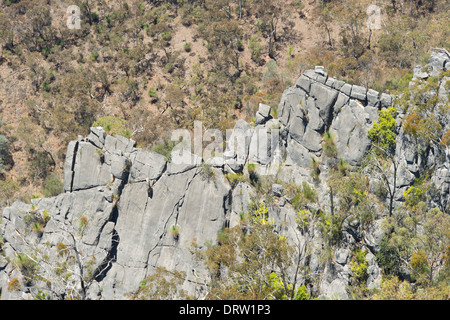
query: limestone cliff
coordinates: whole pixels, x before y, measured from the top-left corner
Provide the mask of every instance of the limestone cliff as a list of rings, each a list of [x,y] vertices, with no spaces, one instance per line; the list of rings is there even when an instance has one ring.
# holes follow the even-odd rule
[[[170,161],[160,154],[136,148],[134,141],[118,136],[106,135],[102,128],[92,128],[88,136],[69,143],[65,162],[64,193],[52,198],[30,200],[31,204],[17,202],[3,211],[0,232],[0,290],[2,299],[30,299],[45,287],[54,298],[66,298],[70,289],[87,299],[122,299],[138,288],[142,280],[160,267],[186,272],[183,288],[196,297],[203,297],[207,288],[205,268],[192,254],[190,249],[193,239],[203,249],[207,243],[214,243],[221,229],[238,225],[240,214],[245,213],[255,188],[244,180],[232,186],[226,178],[226,173],[248,172],[248,163],[255,163],[258,175],[275,175],[279,181],[300,185],[305,182],[316,187],[319,201],[316,208],[327,212],[331,207],[326,179],[329,168],[323,158],[323,134],[328,131],[334,136],[338,156],[352,166],[358,166],[371,144],[367,133],[378,118],[378,111],[393,104],[394,97],[332,78],[320,67],[303,72],[294,86],[284,92],[278,110],[278,119],[272,118],[269,106],[260,105],[254,126],[239,119],[231,133],[230,141],[248,141],[241,147],[231,148],[228,143],[222,158],[209,159],[206,174],[200,158],[193,156],[194,161],[187,163]],[[387,213],[381,209],[368,229],[349,221],[343,227],[343,241],[333,250],[334,263],[323,265],[320,261],[322,238],[313,237],[314,249],[306,263],[321,278],[314,289],[317,296],[344,299],[349,297],[346,289],[351,273],[349,264],[351,251],[357,244],[368,249],[366,257],[369,264],[367,285],[377,287],[382,276],[375,255],[383,234],[381,224]],[[434,166],[432,179],[436,187],[435,204],[444,210],[448,207],[450,178],[449,153],[440,158],[430,150],[426,160],[408,145],[408,137],[401,131],[402,114],[398,118],[397,150],[400,165],[397,201],[403,201],[402,194],[425,169]],[[309,240],[295,229],[296,211],[279,183],[273,183],[273,195],[277,199],[269,207],[269,215],[278,230],[290,240],[304,242]],[[32,282],[26,280],[27,267],[14,262],[25,253],[33,259],[47,265],[39,270],[49,276],[58,275],[57,268],[69,268],[63,254],[69,246],[75,253],[70,277],[53,277],[52,284],[35,278]],[[311,177],[311,159],[318,159],[320,164],[319,183]],[[433,55],[442,70],[448,68],[450,57]],[[426,77],[418,68],[414,76]],[[177,233],[169,232],[174,225]],[[442,85],[441,95],[447,95]]]

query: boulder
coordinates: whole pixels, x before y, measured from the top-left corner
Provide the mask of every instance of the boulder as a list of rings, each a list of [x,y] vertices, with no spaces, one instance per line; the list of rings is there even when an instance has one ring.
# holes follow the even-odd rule
[[[233,129],[229,135],[227,131],[227,144],[226,149],[224,153],[224,158],[225,164],[229,166],[232,170],[236,172],[241,171],[243,167],[247,160],[249,151],[250,141],[253,134],[253,130],[247,122],[241,119],[236,122],[236,123]]]
[[[430,56],[429,63],[430,68],[431,70],[430,75],[433,76],[438,76],[440,72],[445,71],[446,65],[447,62],[450,61],[450,55],[446,52],[441,50],[439,51],[433,51]]]
[[[306,93],[302,89],[295,87],[291,87],[283,92],[278,109],[278,118],[281,123],[282,124],[287,127],[289,125],[289,121],[295,116],[293,115],[299,115],[300,106],[304,104],[306,100]]]
[[[363,232],[363,234],[364,240],[367,245],[373,252],[377,252],[379,251],[381,242],[385,234],[385,233],[382,227],[383,223],[385,219],[378,219],[369,224],[369,225]]]
[[[360,100],[360,101],[365,102],[366,100],[366,95],[367,91],[364,87],[356,85],[353,85],[352,88],[350,96],[352,98]]]
[[[347,83],[346,83],[341,87],[340,91],[348,96],[352,95],[351,94],[352,89],[352,85],[351,85]]]
[[[387,108],[392,106],[392,100],[393,100],[391,95],[384,93],[382,93],[381,96],[380,100],[381,104],[381,107],[386,108]]]
[[[102,127],[91,127],[90,130],[90,132],[87,138],[87,141],[91,142],[93,144],[98,148],[102,149],[104,145],[105,141],[106,133]]]
[[[309,93],[311,84],[311,79],[303,75],[297,79],[296,84],[297,87],[300,88],[306,92]]]
[[[310,95],[316,99],[315,104],[320,111],[320,116],[325,123],[329,123],[331,119],[330,118],[332,114],[331,112],[338,95],[338,91],[321,84],[317,83],[313,83],[311,86],[311,90]]]
[[[378,91],[371,89],[370,88],[367,92],[367,104],[370,106],[378,108],[380,104],[380,94]]]
[[[280,184],[273,184],[272,187],[272,192],[275,196],[280,197],[283,195],[283,191],[284,189],[282,185]]]
[[[143,181],[147,179],[154,180],[158,179],[162,174],[166,167],[166,161],[164,156],[160,154],[153,152],[148,152],[139,148],[137,151],[133,153],[131,157],[130,182]]]
[[[369,127],[366,125],[371,117],[370,116],[362,105],[354,100],[350,100],[350,103],[344,106],[331,124],[330,131],[335,137],[335,142],[338,152],[338,156],[342,158],[351,165],[357,165],[361,160],[371,143],[368,134]]]
[[[255,119],[255,123],[256,125],[263,124],[269,119],[271,118],[270,113],[271,107],[267,105],[260,103],[259,106],[259,108],[256,114]]]
[[[75,156],[75,163],[73,169],[72,191],[91,188],[99,186],[105,185],[113,180],[110,166],[105,163],[102,163],[100,155],[98,151],[99,149],[90,143],[86,142],[78,142],[77,152]]]

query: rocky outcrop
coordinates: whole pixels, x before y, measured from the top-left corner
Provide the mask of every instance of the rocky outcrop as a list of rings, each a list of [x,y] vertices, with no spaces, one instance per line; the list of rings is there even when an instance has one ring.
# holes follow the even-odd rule
[[[137,148],[133,140],[106,134],[101,127],[91,128],[89,135],[68,143],[64,172],[64,193],[52,198],[33,199],[29,205],[18,201],[4,210],[0,227],[0,290],[2,299],[28,299],[49,283],[28,283],[25,269],[14,262],[22,254],[31,254],[51,265],[57,265],[64,260],[64,246],[69,246],[77,253],[68,277],[57,278],[50,267],[42,277],[53,277],[50,290],[54,298],[65,298],[63,289],[69,286],[89,299],[124,299],[139,287],[141,281],[160,267],[185,272],[184,290],[197,297],[202,297],[208,280],[205,268],[192,254],[191,245],[193,241],[202,249],[216,242],[218,232],[225,228],[239,225],[242,214],[247,212],[256,190],[247,180],[231,185],[224,174],[249,173],[249,164],[256,164],[255,169],[259,175],[276,175],[279,182],[315,185],[319,202],[311,210],[330,210],[330,203],[325,178],[318,182],[311,179],[311,159],[319,159],[322,177],[326,178],[328,166],[320,161],[323,156],[323,134],[329,132],[333,135],[339,156],[352,166],[357,166],[370,146],[368,132],[378,117],[378,110],[393,105],[394,97],[329,77],[322,67],[304,71],[292,87],[284,92],[279,105],[277,120],[271,116],[271,107],[261,103],[253,125],[239,119],[230,132],[222,159],[205,159],[208,169],[198,155],[186,154],[190,162],[175,161],[179,155],[175,150],[170,163],[160,154]],[[349,299],[347,288],[351,277],[351,256],[357,242],[366,249],[368,265],[368,287],[377,287],[381,276],[374,254],[378,251],[383,236],[382,225],[384,218],[382,212],[364,231],[357,222],[349,221],[344,224],[341,243],[334,249],[331,260],[325,266],[321,262],[323,240],[315,228],[307,235],[301,235],[295,226],[297,214],[281,183],[274,183],[270,195],[276,199],[267,207],[276,230],[301,247],[308,242],[313,249],[304,262],[314,275],[320,275],[320,282],[312,291],[324,298]],[[428,162],[411,147],[407,136],[400,131],[397,143],[400,166],[398,188],[401,202],[401,190],[407,189]],[[445,161],[436,158],[436,168],[431,179],[437,191],[434,201],[444,208],[448,208],[450,173],[448,152]],[[440,54],[432,59],[433,73],[437,67],[448,66],[448,59]],[[8,290],[18,280],[20,289]],[[416,69],[414,77],[427,77]]]
[[[367,134],[372,124],[378,117],[378,110],[392,105],[392,97],[388,95],[371,89],[367,91],[364,87],[349,84],[330,77],[320,68],[315,70],[307,70],[298,79],[295,87],[288,88],[284,93],[278,109],[279,119],[289,132],[288,139],[295,142],[287,144],[291,147],[290,152],[294,154],[293,159],[298,165],[304,167],[308,165],[311,158],[321,156],[322,146],[322,136],[327,130],[335,136],[335,142],[338,149],[338,156],[345,160],[351,165],[357,165],[360,161],[370,145],[370,141]]]

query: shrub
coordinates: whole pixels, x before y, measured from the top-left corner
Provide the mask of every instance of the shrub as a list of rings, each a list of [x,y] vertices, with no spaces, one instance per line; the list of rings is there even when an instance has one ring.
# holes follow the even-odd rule
[[[255,36],[252,36],[249,41],[248,47],[251,53],[251,56],[252,60],[256,61],[260,58],[262,50],[263,50],[263,45],[259,42]]]
[[[151,87],[150,87],[147,93],[148,93],[148,96],[155,99],[156,98],[157,100],[157,92],[155,88]]]
[[[64,184],[56,175],[52,174],[48,176],[47,176],[44,183],[44,188],[43,192],[45,197],[51,197],[56,196],[64,191]]]
[[[180,229],[178,225],[174,225],[170,227],[169,231],[175,240],[178,240],[180,231]]]
[[[191,45],[190,43],[186,43],[183,45],[183,49],[187,52],[190,52],[191,50]]]
[[[166,161],[169,162],[171,161],[171,153],[176,144],[176,142],[170,140],[166,140],[163,142],[153,146],[151,150],[164,156]]]
[[[107,116],[99,118],[91,125],[94,127],[98,127],[98,126],[103,128],[107,134],[114,135],[118,135],[123,136],[127,138],[130,138],[131,134],[129,130],[126,128],[126,121],[123,119],[116,117],[110,116]]]
[[[414,252],[411,257],[410,265],[414,272],[414,273],[418,274],[422,274],[426,272],[428,272],[428,261],[426,253],[422,250],[421,250]]]
[[[234,188],[239,182],[243,182],[245,179],[244,175],[240,173],[228,173],[227,172],[226,177],[232,188]]]
[[[366,281],[368,276],[367,270],[368,268],[368,262],[365,257],[367,253],[367,251],[362,249],[358,249],[355,253],[350,263],[352,267],[351,270],[354,278],[360,283]]]
[[[11,156],[8,139],[3,135],[0,135],[0,174],[4,171],[8,170],[10,168]]]
[[[97,61],[99,57],[99,53],[97,49],[95,47],[91,53],[90,58],[90,59],[92,62],[96,62]]]
[[[8,284],[8,291],[19,291],[20,289],[20,283],[17,277],[13,278]]]
[[[312,202],[316,200],[316,192],[313,186],[312,188],[308,183],[304,181],[302,184],[302,192],[306,199]]]
[[[378,121],[374,123],[368,134],[371,141],[375,143],[382,148],[386,150],[390,150],[395,144],[396,140],[396,135],[395,131],[396,127],[396,120],[395,122],[396,114],[396,108],[394,107],[387,108],[389,109],[379,111],[379,116]]]
[[[441,145],[445,147],[446,146],[450,146],[450,129],[446,131],[443,135],[441,139],[440,144]]]
[[[203,178],[204,179],[209,181],[211,179],[215,176],[215,172],[214,171],[210,165],[204,162],[202,162],[199,168],[200,170],[200,174]]]
[[[390,240],[389,236],[384,236],[381,241],[380,246],[380,250],[376,254],[378,264],[382,269],[385,275],[392,276],[398,276],[400,272],[401,260],[400,256],[398,252],[394,247],[390,245]]]

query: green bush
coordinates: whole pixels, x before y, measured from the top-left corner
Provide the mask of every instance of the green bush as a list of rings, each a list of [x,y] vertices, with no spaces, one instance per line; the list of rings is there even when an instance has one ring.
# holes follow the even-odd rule
[[[358,249],[355,253],[350,263],[352,267],[351,269],[353,276],[359,283],[364,282],[367,280],[368,275],[367,271],[368,267],[368,262],[366,258],[365,257],[367,253],[367,251],[362,249]]]
[[[92,62],[96,62],[97,61],[99,57],[99,53],[97,49],[95,47],[91,53],[90,58],[90,59]]]
[[[8,139],[3,135],[0,135],[0,174],[4,171],[8,170],[10,167],[9,162],[10,164],[11,157]]]
[[[307,182],[304,181],[302,184],[302,192],[306,199],[312,202],[316,200],[317,194],[316,196],[316,191],[313,186],[312,188]]]
[[[377,261],[384,274],[388,276],[398,276],[400,272],[401,260],[400,256],[398,252],[390,243],[390,236],[384,236],[380,244],[380,250],[376,254]]]
[[[396,127],[396,120],[395,122],[396,114],[396,108],[394,107],[387,108],[389,109],[379,111],[379,116],[378,121],[374,123],[368,134],[371,141],[375,143],[380,147],[386,150],[391,149],[395,145],[396,139],[396,135],[395,131]]]
[[[157,93],[156,89],[155,89],[152,87],[150,87],[148,91],[148,96],[154,98],[158,97],[157,96]]]
[[[227,172],[226,177],[230,184],[233,189],[239,182],[241,182],[245,181],[245,178],[243,174],[239,173],[228,173]]]
[[[45,179],[43,191],[45,197],[51,197],[56,196],[63,192],[64,190],[64,184],[56,175],[52,174],[48,176]]]
[[[191,50],[191,45],[190,43],[186,43],[183,45],[183,49],[187,52],[190,52]]]
[[[116,134],[127,138],[130,138],[131,134],[129,130],[126,128],[126,121],[123,119],[116,117],[110,116],[106,116],[98,119],[91,125],[94,127],[101,127],[104,129],[107,134],[114,135]]]

